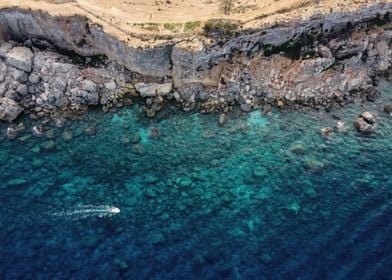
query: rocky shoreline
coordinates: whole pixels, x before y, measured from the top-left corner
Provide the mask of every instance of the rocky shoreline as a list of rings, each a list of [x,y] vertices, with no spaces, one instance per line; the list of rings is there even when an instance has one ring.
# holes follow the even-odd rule
[[[101,106],[105,111],[132,104],[136,100],[143,103],[147,116],[153,117],[169,102],[173,102],[186,111],[195,110],[202,112],[228,112],[238,105],[244,113],[261,107],[267,113],[273,105],[281,108],[289,106],[309,106],[317,109],[324,108],[328,110],[341,107],[357,98],[373,102],[380,96],[375,87],[379,77],[389,77],[392,64],[392,27],[390,15],[392,3],[375,5],[350,14],[317,15],[307,22],[281,23],[256,31],[250,31],[230,36],[218,36],[213,39],[200,36],[169,40],[163,44],[144,49],[134,48],[104,33],[85,19],[80,17],[60,18],[37,12],[14,9],[0,10],[0,120],[10,122],[15,120],[23,113],[34,119],[50,116],[57,116],[85,110],[90,106]]]

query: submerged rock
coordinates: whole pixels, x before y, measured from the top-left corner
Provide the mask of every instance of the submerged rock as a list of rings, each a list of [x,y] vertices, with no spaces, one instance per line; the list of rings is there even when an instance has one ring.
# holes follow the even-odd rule
[[[71,131],[65,131],[62,133],[62,137],[64,141],[71,141],[73,138],[73,132]]]
[[[323,167],[324,169],[324,164],[321,162],[313,158],[307,158],[305,161],[305,167],[309,169],[317,171],[322,169]]]
[[[267,103],[268,104],[264,104],[262,107],[262,111],[263,115],[267,115],[271,112],[272,108],[272,107],[271,105]]]
[[[301,211],[301,207],[299,203],[298,202],[294,202],[290,204],[287,208],[288,210],[293,212],[295,215],[299,215],[297,214]]]
[[[227,120],[227,115],[225,113],[221,113],[223,114],[220,114],[219,119],[219,125],[222,126],[224,125]]]
[[[255,166],[253,172],[253,177],[256,177],[254,178],[259,179],[264,178],[268,176],[268,171],[265,167],[261,166]]]
[[[333,130],[333,129],[329,127],[324,127],[326,128],[322,128],[321,131],[321,135],[325,138],[330,138],[332,136]]]
[[[9,139],[13,139],[17,137],[18,135],[18,130],[13,127],[8,127],[6,131],[6,134]]]
[[[177,186],[186,188],[187,187],[191,186],[192,184],[192,180],[188,177],[179,177],[175,179],[175,182]]]
[[[42,143],[40,147],[45,150],[47,151],[54,150],[56,148],[56,144],[54,140],[50,140],[48,141],[47,141],[43,143]]]
[[[127,271],[129,269],[129,265],[123,260],[119,259],[115,259],[113,263],[116,270],[125,271]]]
[[[340,133],[346,133],[347,131],[347,129],[345,125],[345,122],[341,121],[337,121],[336,126],[336,130]]]
[[[96,127],[94,126],[90,126],[86,128],[85,127],[85,131],[84,129],[86,135],[91,135],[89,136],[94,135],[96,134]]]
[[[32,132],[34,136],[41,137],[43,134],[43,127],[40,125],[36,125],[38,126],[34,126],[32,129]]]
[[[16,119],[23,110],[23,108],[19,106],[19,104],[15,101],[6,97],[2,97],[1,99],[0,97],[0,120],[6,121],[10,122]]]
[[[305,148],[303,144],[301,143],[296,143],[295,145],[290,148],[290,152],[297,155],[301,155],[305,154]]]
[[[149,133],[149,137],[152,138],[156,138],[160,136],[160,132],[158,128],[154,126],[150,128]]]
[[[240,105],[240,109],[244,112],[250,112],[252,110],[252,106],[249,104],[245,103]]]
[[[392,114],[392,104],[388,104],[384,106],[384,111],[389,114]]]

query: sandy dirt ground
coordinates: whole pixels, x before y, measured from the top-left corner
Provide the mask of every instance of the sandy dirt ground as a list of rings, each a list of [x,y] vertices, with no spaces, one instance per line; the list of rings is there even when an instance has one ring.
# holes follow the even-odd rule
[[[0,0],[0,7],[19,7],[45,11],[55,15],[70,15],[77,14],[86,16],[103,27],[105,31],[123,39],[136,34],[165,35],[177,35],[194,32],[201,30],[204,22],[209,19],[214,18],[237,20],[241,21],[246,28],[260,27],[264,24],[276,22],[281,20],[300,19],[305,19],[315,13],[328,13],[336,11],[347,11],[356,9],[360,7],[380,2],[391,2],[392,0],[379,1],[375,0],[202,0],[198,1],[190,0]]]

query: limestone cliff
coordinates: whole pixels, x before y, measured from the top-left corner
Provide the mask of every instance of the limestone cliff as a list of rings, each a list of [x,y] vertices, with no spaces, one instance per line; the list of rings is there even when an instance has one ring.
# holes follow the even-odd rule
[[[68,108],[78,108],[85,105],[121,106],[125,92],[146,98],[146,112],[152,116],[160,109],[167,100],[173,99],[184,108],[205,111],[228,110],[237,103],[245,112],[266,103],[289,104],[299,104],[311,106],[327,106],[344,105],[352,95],[365,93],[371,101],[377,94],[372,87],[378,76],[389,72],[392,61],[390,18],[392,3],[378,3],[359,10],[345,13],[341,12],[315,15],[308,20],[283,22],[249,30],[240,29],[233,33],[220,34],[208,37],[199,35],[181,36],[163,39],[149,47],[140,47],[104,32],[100,26],[81,16],[53,16],[43,12],[10,8],[0,10],[0,37],[1,41],[14,40],[18,42],[2,43],[0,50],[0,96],[16,101],[25,109],[44,110],[54,110]],[[67,50],[85,57],[100,55],[108,58],[108,62],[98,66],[84,65],[73,65],[71,60],[55,53]]]

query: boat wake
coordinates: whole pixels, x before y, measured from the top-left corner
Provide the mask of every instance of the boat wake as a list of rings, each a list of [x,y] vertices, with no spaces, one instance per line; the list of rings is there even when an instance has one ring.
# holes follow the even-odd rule
[[[60,211],[50,212],[48,214],[54,217],[64,218],[67,219],[76,220],[83,219],[91,217],[99,217],[101,218],[106,217],[110,217],[119,213],[120,213],[120,209],[116,207],[107,205],[86,205],[82,206],[78,206],[70,208],[65,209]]]

